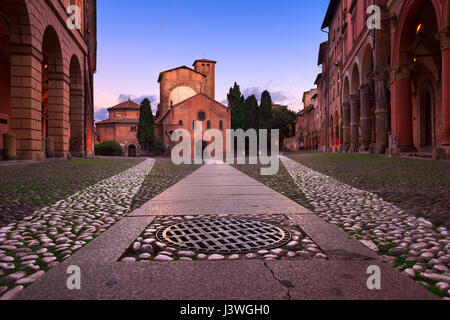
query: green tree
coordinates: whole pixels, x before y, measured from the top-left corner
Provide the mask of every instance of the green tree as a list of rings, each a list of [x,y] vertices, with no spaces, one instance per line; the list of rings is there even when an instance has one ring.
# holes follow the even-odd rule
[[[140,145],[148,152],[150,152],[155,138],[155,123],[150,101],[146,98],[140,103],[140,114],[138,127],[137,134],[137,138]]]
[[[280,129],[280,141],[283,141],[284,138],[289,138],[295,136],[295,125],[297,117],[296,113],[288,109],[288,106],[274,105],[272,108],[272,129]]]
[[[272,127],[272,99],[269,92],[266,90],[262,93],[260,106],[258,109],[258,114],[257,116],[259,124],[258,123],[259,129],[271,129]]]
[[[245,129],[245,103],[243,95],[241,93],[239,85],[236,82],[230,90],[227,96],[228,100],[231,110],[231,125],[233,130],[241,129]]]
[[[245,130],[252,129],[258,130],[259,125],[258,124],[257,112],[258,110],[258,103],[257,99],[255,95],[250,95],[245,101]]]

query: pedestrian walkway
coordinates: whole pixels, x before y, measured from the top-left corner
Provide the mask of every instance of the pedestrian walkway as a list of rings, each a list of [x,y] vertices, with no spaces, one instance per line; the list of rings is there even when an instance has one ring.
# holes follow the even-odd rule
[[[32,285],[16,296],[17,299],[176,299],[194,300],[199,299],[269,299],[435,299],[434,295],[379,259],[377,255],[359,242],[350,238],[334,225],[327,223],[310,211],[228,165],[206,165],[130,214],[63,263],[49,271]],[[276,257],[277,249],[262,250],[258,253],[238,255],[239,259],[174,261],[118,262],[142,235],[150,231],[152,223],[161,219],[180,221],[184,219],[196,219],[198,215],[218,217],[234,217],[277,216],[284,217],[300,228],[307,239],[301,240],[311,252],[318,249],[309,246],[314,243],[326,257],[321,259],[298,257],[294,253],[292,259]],[[81,271],[81,290],[71,290],[67,289],[67,267],[77,265]],[[378,266],[381,271],[381,290],[369,290],[367,286],[367,271],[370,266]],[[224,232],[218,230],[217,237]]]

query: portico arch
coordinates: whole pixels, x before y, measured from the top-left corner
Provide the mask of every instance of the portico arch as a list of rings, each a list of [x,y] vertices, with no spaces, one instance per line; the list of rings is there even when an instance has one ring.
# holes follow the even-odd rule
[[[6,20],[0,17],[0,98],[1,96],[0,103],[0,160],[2,159],[5,151],[5,148],[3,144],[3,134],[9,131],[10,116],[11,106],[10,107],[11,99],[11,90],[10,73],[11,69],[10,62],[10,31],[9,26]]]
[[[358,152],[360,144],[360,90],[359,92],[360,86],[360,74],[358,65],[355,63],[352,70],[350,104],[350,116],[351,138],[351,145],[350,150],[353,152]]]
[[[53,155],[47,147],[47,156],[65,157],[68,152],[69,137],[68,133],[69,121],[69,112],[68,93],[63,89],[67,89],[67,80],[64,75],[63,66],[62,52],[59,38],[55,30],[52,26],[48,26],[44,32],[42,46],[43,57],[42,68],[42,132],[43,136],[52,139],[47,139],[47,144],[53,144],[55,153]]]
[[[391,78],[393,82],[392,89],[393,106],[392,113],[392,130],[394,135],[398,136],[399,151],[414,151],[422,147],[422,137],[419,131],[422,126],[421,122],[424,118],[421,114],[424,101],[430,101],[430,96],[441,97],[442,61],[441,43],[436,39],[440,28],[440,20],[439,5],[433,0],[415,0],[405,2],[404,9],[399,19],[399,24],[396,31],[393,54],[394,71]],[[431,83],[432,90],[424,89],[420,86],[426,82]],[[435,127],[435,117],[433,117],[431,126]],[[435,103],[439,101],[434,98]]]
[[[70,129],[69,150],[72,156],[83,157],[85,148],[84,133],[84,95],[82,71],[77,57],[73,56],[70,63],[70,104],[69,119]]]

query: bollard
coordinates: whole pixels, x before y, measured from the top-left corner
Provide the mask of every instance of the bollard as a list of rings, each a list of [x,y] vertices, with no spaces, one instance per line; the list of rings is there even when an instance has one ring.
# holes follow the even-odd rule
[[[4,154],[4,159],[7,160],[17,160],[17,153],[16,155],[17,149],[17,140],[16,136],[17,135],[10,131],[4,134],[3,134]]]
[[[54,147],[54,138],[52,137],[46,137],[45,140],[45,153],[47,158],[54,158],[55,154]]]

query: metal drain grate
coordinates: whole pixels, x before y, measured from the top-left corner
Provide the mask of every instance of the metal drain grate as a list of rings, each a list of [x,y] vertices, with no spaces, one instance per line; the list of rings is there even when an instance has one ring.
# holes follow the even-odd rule
[[[225,218],[221,219],[202,219],[192,220],[162,228],[157,233],[158,240],[178,249],[189,250],[201,253],[233,254],[238,253],[248,253],[266,249],[266,250],[281,247],[290,241],[291,237],[290,232],[279,226],[274,225],[259,221],[240,219]]]

